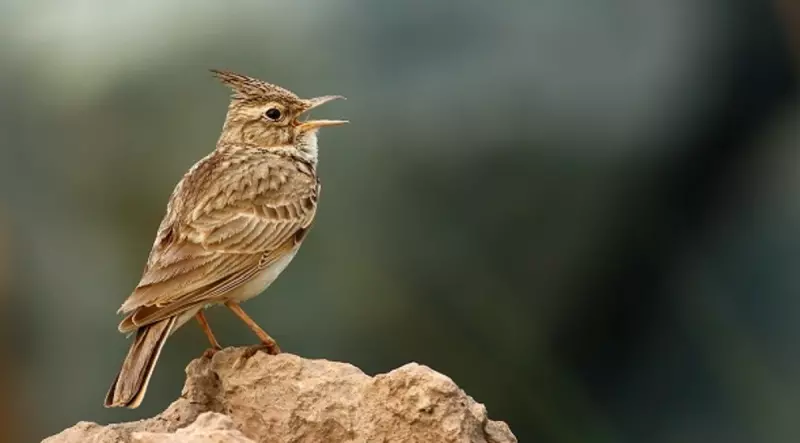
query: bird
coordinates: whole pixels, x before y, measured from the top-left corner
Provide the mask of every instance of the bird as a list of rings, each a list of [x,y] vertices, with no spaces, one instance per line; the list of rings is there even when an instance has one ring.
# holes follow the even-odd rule
[[[232,91],[221,134],[213,151],[193,165],[183,176],[173,190],[139,283],[117,311],[125,316],[118,325],[119,332],[135,336],[123,363],[106,396],[105,407],[137,408],[142,402],[159,356],[168,337],[192,318],[196,319],[211,344],[210,353],[222,349],[204,315],[204,309],[216,305],[225,305],[256,334],[260,342],[248,356],[261,349],[272,355],[280,352],[280,346],[240,307],[241,303],[263,292],[291,262],[307,235],[314,220],[321,188],[317,173],[318,155],[318,132],[320,128],[345,124],[348,120],[312,120],[307,117],[309,111],[343,96],[331,95],[303,99],[286,89],[246,75],[212,69],[212,74]]]

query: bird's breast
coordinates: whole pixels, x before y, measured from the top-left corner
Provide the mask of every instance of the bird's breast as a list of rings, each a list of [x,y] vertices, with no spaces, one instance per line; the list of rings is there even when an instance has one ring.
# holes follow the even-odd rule
[[[242,302],[254,297],[267,289],[272,282],[278,277],[289,264],[296,254],[299,248],[299,245],[293,249],[260,272],[259,274],[250,281],[231,293],[229,299]]]

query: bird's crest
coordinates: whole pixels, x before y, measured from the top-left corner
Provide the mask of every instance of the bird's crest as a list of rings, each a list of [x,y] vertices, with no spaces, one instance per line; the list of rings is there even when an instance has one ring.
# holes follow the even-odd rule
[[[230,87],[233,91],[232,99],[239,102],[250,101],[293,100],[299,100],[298,96],[290,91],[280,87],[252,77],[227,71],[212,69],[211,71],[221,82]]]

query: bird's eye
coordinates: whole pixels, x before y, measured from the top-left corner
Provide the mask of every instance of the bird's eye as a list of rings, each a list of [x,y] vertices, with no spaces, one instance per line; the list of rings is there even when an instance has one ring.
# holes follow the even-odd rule
[[[273,121],[278,121],[281,117],[281,112],[279,109],[275,108],[270,108],[265,112],[265,116],[269,119]]]

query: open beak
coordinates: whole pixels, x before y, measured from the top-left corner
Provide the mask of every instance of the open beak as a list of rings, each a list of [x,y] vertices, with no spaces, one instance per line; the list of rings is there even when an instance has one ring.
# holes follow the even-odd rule
[[[326,126],[336,126],[350,123],[346,120],[310,120],[302,122],[298,122],[297,126],[300,131],[305,131],[315,129]],[[338,99],[345,99],[345,97],[336,95],[330,95],[303,100],[307,107],[303,113],[307,112],[328,102]]]

